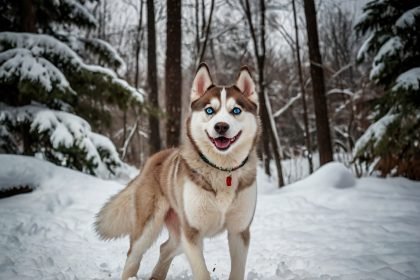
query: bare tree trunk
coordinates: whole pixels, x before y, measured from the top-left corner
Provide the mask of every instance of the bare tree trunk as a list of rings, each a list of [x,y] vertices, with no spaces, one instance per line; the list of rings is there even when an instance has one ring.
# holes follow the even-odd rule
[[[129,145],[133,138],[133,137],[137,131],[138,123],[137,119],[131,130],[127,138],[124,139],[124,141],[122,151],[121,159],[124,160],[127,154]]]
[[[126,107],[123,111],[123,131],[122,144],[123,146],[126,140],[127,132],[127,109]]]
[[[213,15],[215,0],[212,0],[211,2],[211,6],[210,10],[209,19],[208,19],[206,28],[205,33],[205,38],[203,43],[201,46],[201,48],[199,58],[197,65],[201,62],[203,61],[205,53],[209,35],[210,33],[210,29]]]
[[[106,32],[107,14],[107,10],[108,12],[107,5],[107,0],[103,0],[102,2],[101,0],[103,10],[102,11],[101,16],[99,21],[100,25],[99,35],[101,39],[106,40]]]
[[[265,93],[265,100],[267,109],[267,113],[270,124],[270,135],[271,143],[274,154],[274,158],[277,170],[278,178],[278,186],[279,188],[284,186],[285,185],[284,180],[281,161],[281,150],[280,141],[276,128],[274,118],[272,113],[272,109],[269,98],[266,92]]]
[[[270,147],[270,143],[272,148],[277,169],[279,187],[284,186],[284,182],[281,164],[280,147],[274,121],[270,117],[269,111],[271,111],[270,103],[268,99],[268,96],[265,91],[265,86],[264,73],[266,49],[265,44],[265,0],[260,0],[259,5],[260,3],[260,43],[258,40],[252,19],[251,9],[250,7],[249,0],[245,0],[244,10],[245,12],[254,46],[254,50],[258,68],[258,80],[259,90],[258,92],[260,104],[260,115],[262,123],[262,128],[263,132],[266,137],[263,137],[263,149],[265,169],[266,174],[270,175],[269,163],[271,158]]]
[[[254,28],[254,24],[252,20],[251,8],[250,7],[249,0],[245,0],[245,3],[243,7],[248,23],[254,47],[254,54],[257,62],[258,78],[258,94],[259,98],[260,106],[259,112],[262,124],[262,128],[263,134],[269,135],[269,129],[268,124],[267,111],[264,93],[263,91],[264,87],[263,77],[264,75],[263,71],[264,63],[264,58],[260,58],[258,42],[257,36]],[[270,146],[270,137],[262,137],[262,152],[264,164],[265,172],[267,175],[271,175],[269,164],[271,159]]]
[[[206,25],[205,8],[205,0],[201,0],[201,4],[202,8],[201,13],[202,11],[201,24],[201,33],[204,34]]]
[[[312,149],[311,148],[311,138],[309,128],[308,116],[306,98],[306,92],[304,84],[302,71],[301,66],[300,50],[299,39],[297,19],[297,15],[296,11],[295,0],[292,0],[293,12],[295,31],[295,48],[297,63],[299,79],[301,94],[302,94],[303,114],[304,112],[303,120],[304,118],[305,139],[308,155],[309,173],[313,173]]]
[[[261,44],[261,52],[260,57],[263,62],[261,65],[261,70],[262,90],[264,97],[263,101],[265,102],[266,108],[266,120],[269,121],[268,126],[269,128],[271,144],[277,169],[278,181],[278,187],[284,187],[284,181],[281,162],[281,150],[280,143],[272,112],[270,101],[268,95],[265,90],[265,77],[264,72],[266,52],[265,35],[265,10],[265,0],[260,0],[260,30],[261,34],[260,38]]]
[[[149,102],[152,107],[152,112],[149,116],[149,127],[150,131],[149,144],[149,150],[150,154],[158,152],[161,148],[160,128],[159,121],[156,111],[159,109],[158,98],[157,70],[156,59],[156,42],[155,21],[154,0],[147,0],[147,15],[148,37],[148,45],[147,49],[148,53],[148,80],[149,98]]]
[[[21,10],[20,8],[21,16],[21,20],[20,24],[21,24],[20,28],[21,32],[37,33],[36,32],[36,6],[34,2],[36,2],[33,0],[21,0]]]
[[[317,140],[319,149],[320,161],[321,165],[333,160],[328,113],[325,92],[324,77],[322,64],[322,60],[319,48],[317,22],[314,0],[304,0],[304,6],[308,40],[309,56],[311,63],[310,65],[313,91],[313,95],[316,119],[317,135]]]
[[[181,43],[182,39],[181,18],[181,0],[167,0],[167,41],[165,71],[166,111],[167,115],[166,122],[166,143],[167,147],[179,146],[179,141],[181,126],[181,108],[182,80],[181,57]]]
[[[21,14],[20,31],[23,32],[36,33],[36,20],[37,22],[36,13],[36,6],[33,0],[21,0],[21,5],[22,5],[20,10]],[[33,155],[31,148],[33,141],[30,135],[30,129],[29,125],[22,125],[21,130],[23,149],[23,154],[28,155]],[[29,104],[29,100],[19,93],[18,93],[17,101],[17,105],[21,106],[24,105]]]
[[[139,60],[140,57],[141,43],[143,35],[142,29],[143,15],[143,0],[140,0],[139,23],[138,21],[137,31],[136,46],[136,51],[135,76],[135,80],[134,78],[135,83],[135,87],[138,88],[139,86],[139,69],[140,65]]]
[[[198,57],[200,49],[200,37],[199,20],[199,11],[200,7],[199,0],[195,0],[195,25],[196,39],[196,57]]]

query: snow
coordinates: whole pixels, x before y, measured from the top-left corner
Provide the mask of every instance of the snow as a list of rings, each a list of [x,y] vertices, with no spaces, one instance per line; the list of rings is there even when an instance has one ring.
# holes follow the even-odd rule
[[[51,177],[53,176],[53,171],[57,168],[54,164],[29,157],[13,155],[8,155],[2,154],[0,157],[0,164],[1,168],[0,175],[0,191],[8,190],[14,188],[28,186],[32,189],[35,189],[41,185]]]
[[[402,89],[409,90],[407,89],[418,90],[420,89],[420,67],[416,67],[409,70],[399,75],[396,81],[396,83],[392,90],[395,91]]]
[[[398,114],[394,114],[388,113],[377,121],[372,124],[368,127],[364,133],[357,141],[354,146],[353,155],[356,156],[372,141],[374,142],[373,146],[375,147],[380,141],[385,134],[387,128],[398,116]]]
[[[251,228],[251,243],[247,266],[247,279],[401,279],[418,279],[420,272],[420,222],[420,183],[401,178],[378,179],[373,177],[357,179],[340,163],[329,163],[309,177],[279,190],[259,169],[258,178],[259,194],[255,218]],[[124,187],[119,183],[103,180],[28,157],[0,155],[0,182],[37,182],[39,186],[34,192],[4,199],[0,202],[0,279],[119,279],[129,244],[127,239],[109,242],[100,241],[95,235],[92,225],[96,213],[108,198]],[[227,279],[230,265],[226,234],[205,241],[205,256],[212,279]],[[158,257],[158,246],[166,237],[165,231],[143,259],[139,275],[141,279],[147,279]],[[169,279],[191,279],[191,272],[184,256],[179,256],[174,261],[169,272]]]
[[[420,6],[418,6],[407,11],[402,15],[399,17],[395,24],[397,27],[402,28],[406,28],[411,26],[415,24],[416,17],[420,17]]]

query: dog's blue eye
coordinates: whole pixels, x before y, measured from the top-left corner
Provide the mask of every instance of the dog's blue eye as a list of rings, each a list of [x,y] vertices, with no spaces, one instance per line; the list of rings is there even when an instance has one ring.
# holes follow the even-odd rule
[[[234,107],[232,111],[233,114],[235,115],[239,115],[242,111],[240,108],[236,107]]]
[[[205,107],[205,111],[207,115],[212,115],[214,113],[214,109],[211,107],[207,107],[206,109]]]

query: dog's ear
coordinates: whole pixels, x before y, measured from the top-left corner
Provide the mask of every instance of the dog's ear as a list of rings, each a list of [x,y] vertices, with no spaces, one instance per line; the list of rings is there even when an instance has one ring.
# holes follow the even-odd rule
[[[246,66],[242,66],[239,73],[236,81],[236,85],[245,96],[253,101],[253,102],[258,103],[258,97],[256,92],[255,91],[255,84],[251,76],[249,68]]]
[[[205,63],[201,63],[198,68],[194,79],[190,97],[191,101],[192,102],[197,99],[201,97],[206,91],[209,87],[213,85],[212,79],[210,75],[208,67]]]

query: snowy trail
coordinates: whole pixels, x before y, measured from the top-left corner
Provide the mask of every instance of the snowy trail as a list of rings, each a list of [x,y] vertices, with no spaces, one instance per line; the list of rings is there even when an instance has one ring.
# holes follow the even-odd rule
[[[322,168],[311,176],[281,190],[275,190],[276,184],[260,173],[258,178],[259,194],[256,215],[251,229],[252,235],[247,268],[247,279],[420,279],[420,183],[401,178],[389,179],[368,178],[356,179],[340,164],[332,163]],[[30,169],[24,173],[27,177],[40,168],[47,168],[49,172],[37,177],[40,187],[31,193],[0,200],[0,279],[119,279],[128,245],[127,239],[103,243],[97,239],[92,229],[94,215],[108,198],[122,188],[121,184],[96,178],[30,158],[14,157],[12,165],[10,156],[0,155],[0,187],[13,174],[18,175],[15,165]],[[205,254],[208,267],[213,279],[227,279],[230,267],[226,238],[224,234],[206,242]],[[144,257],[139,273],[140,279],[146,279],[158,258],[158,245],[165,239],[166,233],[162,233],[158,241]],[[170,279],[192,279],[185,257],[181,256],[176,258],[169,271]]]

